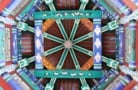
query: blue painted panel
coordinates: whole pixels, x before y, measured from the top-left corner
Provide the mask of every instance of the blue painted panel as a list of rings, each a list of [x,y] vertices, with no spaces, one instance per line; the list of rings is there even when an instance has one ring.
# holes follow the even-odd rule
[[[43,69],[42,58],[44,50],[43,46],[44,44],[44,42],[42,32],[42,20],[36,20],[35,23],[35,69]]]
[[[93,25],[94,29],[93,38],[93,43],[94,41],[93,47],[94,61],[94,69],[101,69],[102,68],[101,63],[102,65],[102,46],[101,39],[102,35],[101,28],[101,19],[93,19]]]
[[[12,61],[13,63],[17,63],[18,57],[18,50],[17,37],[17,29],[18,28],[14,27],[12,29]]]

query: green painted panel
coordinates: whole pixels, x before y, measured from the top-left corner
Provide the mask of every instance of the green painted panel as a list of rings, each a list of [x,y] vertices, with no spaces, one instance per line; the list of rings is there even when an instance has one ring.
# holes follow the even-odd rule
[[[102,71],[91,70],[87,71],[83,70],[36,70],[35,69],[34,74],[36,77],[49,78],[101,78],[102,76]]]
[[[81,11],[75,10],[68,10],[66,11],[49,11],[39,12],[35,12],[33,15],[34,19],[50,19],[48,18],[57,19],[73,19],[88,18],[102,18],[102,11],[100,10],[79,10]]]

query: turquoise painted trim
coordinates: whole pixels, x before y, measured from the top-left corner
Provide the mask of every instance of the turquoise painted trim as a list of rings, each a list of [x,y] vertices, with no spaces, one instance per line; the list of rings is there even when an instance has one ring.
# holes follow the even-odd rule
[[[35,69],[34,74],[36,77],[47,78],[101,78],[102,76],[102,71],[90,70],[89,71],[83,70],[36,70]]]
[[[36,12],[33,14],[34,19],[45,19],[43,20],[47,19],[51,19],[49,18],[54,19],[73,19],[88,18],[102,18],[102,11],[100,10],[79,10],[81,11],[75,10],[69,10],[67,11],[50,11]]]

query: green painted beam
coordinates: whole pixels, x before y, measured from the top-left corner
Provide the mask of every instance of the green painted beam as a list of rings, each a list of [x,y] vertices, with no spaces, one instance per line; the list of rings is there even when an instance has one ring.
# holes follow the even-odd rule
[[[30,57],[26,60],[30,63],[33,62],[35,60],[35,56],[31,56],[33,57]]]
[[[92,56],[93,54],[93,52],[84,48],[81,47],[77,45],[73,45],[73,48],[78,51],[89,56]]]
[[[89,32],[89,33],[84,35],[80,37],[75,39],[74,41],[73,39],[73,44],[76,44],[80,42],[88,39],[92,37],[93,37],[93,32]]]
[[[58,63],[56,69],[61,69],[64,63],[68,53],[68,49],[64,49],[63,54],[62,54]]]
[[[18,22],[17,27],[19,29],[23,31],[29,31],[33,33],[34,33],[34,28],[30,26],[26,23],[22,22]]]
[[[47,38],[48,39],[56,42],[59,43],[63,44],[64,42],[64,40],[60,38],[53,35],[47,33],[43,33],[43,37]]]
[[[83,2],[84,4],[89,2],[89,0],[80,0],[82,4]]]
[[[25,58],[19,61],[18,62],[19,67],[22,68],[28,66],[31,62],[35,61],[35,56],[33,56],[29,58]]]
[[[102,56],[102,61],[106,63],[106,65],[112,68],[117,69],[119,64],[119,62],[113,59],[105,57],[106,56]],[[86,50],[85,48],[75,45],[74,44],[73,48],[78,51],[87,55],[92,56],[93,56],[93,52],[89,50]]]
[[[109,6],[104,0],[98,0],[98,4],[99,2],[108,12],[113,13],[114,13],[113,9],[110,7]]]
[[[102,27],[102,32],[104,32],[114,30],[120,27],[119,26],[119,25],[117,21],[116,20],[114,21],[109,22],[106,26]],[[76,40],[73,40],[74,45],[75,44],[88,39],[92,37],[93,37],[93,32],[89,32],[89,33],[84,35],[80,37],[75,39]]]
[[[48,4],[53,4],[53,0],[42,0],[46,3],[44,4],[50,5]]]
[[[105,32],[109,30],[109,28],[107,24],[106,26],[102,27],[102,32]]]
[[[64,50],[57,65],[56,68],[57,69],[61,69],[62,68],[68,53],[68,49],[64,49]],[[50,90],[48,89],[53,90],[54,86],[55,83],[57,78],[55,76],[54,79],[53,77],[47,85],[46,84],[45,90]]]
[[[66,40],[68,39],[68,36],[64,27],[61,21],[60,20],[56,20],[56,22],[62,35],[65,41]]]
[[[102,61],[106,63],[106,65],[112,68],[117,69],[119,65],[119,62],[113,59],[105,57],[106,56],[102,56]]]
[[[117,20],[113,20],[115,21],[112,21],[108,23],[107,24],[106,26],[102,27],[102,32],[114,30],[118,28],[119,28],[119,24]]]
[[[69,51],[70,51],[70,54],[72,58],[75,65],[75,67],[78,71],[80,68],[80,66],[78,60],[74,51],[72,47]],[[89,87],[86,80],[84,79],[86,78],[80,78],[80,79],[82,86],[81,88],[84,89],[85,88],[89,89]]]
[[[50,55],[63,49],[65,47],[62,45],[58,45],[60,46],[57,46],[44,52],[44,54],[42,55],[46,56]]]
[[[70,40],[73,40],[77,31],[80,21],[80,19],[75,19],[73,27],[71,31],[70,38]],[[82,1],[84,0],[80,1],[82,2],[80,7],[79,10],[84,10],[88,2],[84,1],[86,0]]]
[[[102,11],[100,10],[79,10],[81,11],[75,10],[66,10],[68,11],[63,10],[61,11],[50,11],[36,12],[33,14],[34,19],[43,19],[43,20],[51,18],[52,19],[73,19],[88,18],[102,18]]]
[[[80,69],[80,66],[77,58],[75,53],[73,49],[72,48],[68,51],[70,51],[70,54],[71,56],[76,69]]]
[[[73,27],[71,31],[70,38],[70,40],[73,40],[77,31],[80,21],[80,19],[75,19]]]
[[[18,62],[19,67],[21,68],[25,67],[29,65],[29,61],[28,63],[27,58],[25,58],[19,61]]]
[[[34,74],[36,77],[47,78],[101,78],[102,75],[102,71],[90,70],[89,71],[83,70],[36,70],[35,69]]]
[[[62,35],[65,40],[69,39],[68,38],[68,36],[64,27],[60,19],[61,18],[57,18],[56,22]],[[48,4],[48,5],[50,9],[50,14],[52,12],[56,12],[55,5],[54,7],[53,0],[47,0],[49,1],[45,0],[45,3]],[[47,12],[47,11],[46,10],[46,12]],[[37,12],[36,11],[36,13],[37,13]],[[42,16],[41,15],[41,17],[42,17]]]
[[[29,26],[28,25],[27,23],[22,22],[18,22],[17,27],[19,29],[25,31],[27,31]],[[33,28],[33,30],[34,30],[34,29]]]
[[[35,0],[30,0],[32,1],[28,4],[30,5],[26,5],[28,6],[24,9],[23,10],[23,11],[18,15],[23,16],[27,13],[29,13],[27,12],[31,9],[35,2]]]

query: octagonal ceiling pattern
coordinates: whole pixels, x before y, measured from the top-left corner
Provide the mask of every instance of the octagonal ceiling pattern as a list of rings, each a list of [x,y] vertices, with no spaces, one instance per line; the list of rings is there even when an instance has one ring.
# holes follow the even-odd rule
[[[0,54],[1,52],[0,61],[0,89],[5,90],[138,90],[138,74],[137,72],[138,68],[137,47],[138,15],[138,0],[22,0],[0,0],[0,28],[1,26],[0,35],[1,41],[0,43],[1,47]]]

